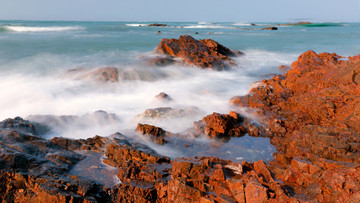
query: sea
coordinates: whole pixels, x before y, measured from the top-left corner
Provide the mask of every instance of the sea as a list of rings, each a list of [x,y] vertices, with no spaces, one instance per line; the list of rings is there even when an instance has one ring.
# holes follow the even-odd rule
[[[346,57],[360,54],[360,23],[315,23],[310,25],[292,26],[283,26],[281,22],[255,22],[255,26],[247,22],[96,22],[50,21],[0,21],[0,120],[18,116],[48,126],[47,130],[42,133],[44,137],[50,139],[56,136],[78,139],[92,137],[96,135],[108,136],[118,131],[132,139],[138,139],[159,153],[170,157],[212,155],[235,161],[247,160],[252,161],[261,159],[270,160],[275,149],[267,138],[255,138],[246,136],[217,143],[207,138],[189,138],[179,141],[177,137],[171,145],[157,146],[134,132],[138,123],[152,124],[174,133],[184,133],[205,116],[214,113],[228,113],[232,110],[243,111],[229,106],[229,101],[232,97],[245,95],[256,82],[280,74],[279,65],[290,65],[302,53],[308,50],[333,53]],[[154,55],[154,50],[163,38],[177,38],[181,35],[190,35],[197,39],[212,39],[231,49],[241,51],[246,54],[235,58],[237,65],[226,71],[203,70],[198,68],[176,65],[157,67],[144,63],[143,59]],[[80,69],[89,72],[104,67],[115,67],[120,71],[119,82],[100,82],[88,77],[72,76],[72,70]],[[177,115],[166,115],[160,118],[144,118],[144,110],[166,107],[193,113]],[[173,100],[168,103],[160,102],[153,98],[161,92],[168,94]],[[153,23],[164,23],[167,27],[148,27]],[[279,30],[260,30],[270,26],[276,26]],[[187,147],[183,147],[183,143],[187,143]]]

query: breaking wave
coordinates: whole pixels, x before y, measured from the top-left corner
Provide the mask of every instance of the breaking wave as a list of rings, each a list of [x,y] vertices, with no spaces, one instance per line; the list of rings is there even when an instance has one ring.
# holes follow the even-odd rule
[[[20,32],[57,32],[64,31],[77,30],[81,30],[85,29],[84,27],[76,26],[72,26],[56,27],[52,26],[50,27],[46,27],[28,26],[2,26],[1,28],[0,26],[0,31],[3,30],[7,31]]]

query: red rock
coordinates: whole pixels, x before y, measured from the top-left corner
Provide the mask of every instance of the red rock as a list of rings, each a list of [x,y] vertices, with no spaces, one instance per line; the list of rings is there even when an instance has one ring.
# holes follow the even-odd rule
[[[217,70],[225,70],[230,66],[235,64],[235,61],[229,57],[241,54],[238,52],[235,53],[222,45],[210,39],[197,40],[188,35],[184,36],[180,36],[179,39],[163,39],[158,46],[155,51],[156,53],[165,55],[171,57],[176,58],[180,58],[184,64],[204,68],[209,68]]]
[[[276,76],[271,79],[261,81],[261,84],[251,89],[249,95],[241,97],[234,97],[231,101],[231,105],[256,108],[254,115],[258,116],[257,120],[263,126],[255,126],[249,125],[250,121],[244,123],[251,135],[264,134],[271,138],[271,143],[275,145],[278,151],[273,162],[266,167],[258,162],[254,163],[255,171],[267,179],[273,176],[292,186],[292,193],[301,194],[306,198],[313,201],[328,202],[335,199],[346,203],[358,190],[359,184],[358,173],[352,173],[359,168],[360,160],[358,155],[360,139],[360,117],[354,115],[360,115],[360,89],[358,85],[360,81],[360,60],[356,57],[349,57],[349,60],[338,60],[343,57],[333,54],[325,53],[317,54],[312,51],[306,51],[292,65],[291,69],[284,75]],[[344,185],[348,181],[349,188],[344,189]],[[264,170],[260,169],[269,169],[270,175]],[[275,191],[275,196],[279,196],[279,192]],[[274,194],[268,193],[271,198]]]
[[[227,115],[216,113],[214,113],[205,117],[200,121],[196,122],[194,122],[194,126],[197,131],[206,135],[211,138],[222,138],[236,136],[234,137],[239,137],[245,135],[246,131],[246,130],[241,124],[242,120],[243,122],[243,117],[238,114],[235,112],[231,112],[229,113],[231,114]]]
[[[138,123],[138,125],[136,129],[134,130],[144,135],[146,135],[150,136],[150,139],[156,143],[162,145],[169,142],[163,138],[165,138],[167,136],[171,135],[171,133],[167,132],[161,128],[146,124],[142,124]]]
[[[269,199],[268,194],[268,189],[260,184],[259,182],[250,180],[252,181],[248,181],[245,187],[245,192],[246,202],[263,202]]]
[[[260,29],[262,30],[278,30],[278,28],[276,27],[266,27],[264,28]]]

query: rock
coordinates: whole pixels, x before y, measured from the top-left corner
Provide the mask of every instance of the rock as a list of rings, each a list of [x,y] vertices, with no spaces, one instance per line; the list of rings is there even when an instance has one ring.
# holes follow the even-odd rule
[[[188,35],[180,36],[179,39],[163,39],[158,46],[155,51],[155,53],[165,55],[172,58],[177,58],[181,59],[181,63],[188,65],[193,66],[218,70],[225,70],[230,66],[235,65],[235,61],[228,57],[237,56],[234,52],[220,44],[210,39],[197,40],[192,37]]]
[[[243,122],[243,117],[238,114],[235,112],[231,112],[227,115],[216,113],[214,113],[205,117],[200,121],[196,122],[194,122],[194,128],[201,134],[206,134],[209,138],[214,138],[239,137],[245,135],[246,131],[246,130],[242,125],[241,127],[241,122]]]
[[[167,25],[165,24],[154,23],[152,24],[147,25],[147,26],[152,27],[167,27]]]
[[[93,70],[86,69],[82,68],[78,68],[69,70],[64,74],[64,77],[72,78],[77,79],[87,79],[92,81],[101,82],[118,82],[119,80],[119,71],[117,68],[111,67],[103,67],[105,68],[100,68]]]
[[[0,181],[1,185],[0,190],[0,200],[8,202],[37,202],[48,201],[65,202],[70,200],[87,202],[108,201],[108,196],[100,186],[95,182],[80,177],[69,175],[70,169],[80,161],[86,157],[67,149],[61,147],[52,142],[34,134],[36,131],[33,124],[18,117],[14,119],[8,119],[0,123]]]
[[[281,26],[290,26],[305,25],[309,25],[314,23],[308,22],[296,22],[298,23],[294,23],[280,24],[277,25]]]
[[[159,93],[159,94],[155,96],[155,100],[156,99],[160,101],[166,102],[173,101],[173,100],[169,95],[164,92],[163,92]]]
[[[360,117],[355,115],[360,115],[360,94],[358,73],[360,65],[360,60],[356,57],[349,57],[349,60],[339,60],[343,57],[336,54],[322,53],[318,54],[312,51],[308,51],[299,56],[297,61],[293,62],[288,72],[263,81],[257,86],[251,89],[249,95],[241,97],[234,97],[231,101],[232,105],[244,107],[256,108],[253,114],[262,125],[256,127],[250,135],[262,134],[271,138],[271,143],[276,146],[278,152],[269,166],[271,173],[261,172],[264,165],[254,164],[256,171],[262,174],[265,179],[274,177],[281,180],[292,187],[289,193],[302,194],[309,200],[327,202],[334,200],[346,202],[355,197],[360,184],[358,180],[359,174],[353,172],[358,171],[360,164],[359,152],[360,140]],[[260,195],[266,192],[260,187],[256,187]],[[250,131],[250,125],[245,122],[245,126]],[[350,185],[347,189],[343,188],[346,184]]]
[[[85,114],[81,116],[67,115],[56,116],[50,115],[31,115],[26,118],[33,124],[36,129],[38,135],[44,135],[48,133],[59,134],[63,133],[72,128],[77,130],[79,127],[83,128],[97,126],[103,126],[112,125],[120,122],[120,118],[115,114],[99,110],[89,114]]]
[[[264,28],[260,29],[262,30],[278,30],[278,28],[276,27],[266,27]]]
[[[1,122],[0,123],[0,127],[1,129],[10,130],[14,130],[18,132],[25,133],[29,133],[33,135],[35,135],[37,134],[35,128],[33,124],[28,121],[23,119],[19,117],[17,117],[13,119],[7,119]]]
[[[156,143],[162,145],[169,142],[170,141],[165,140],[164,138],[167,136],[171,135],[171,133],[167,132],[161,128],[146,124],[142,124],[138,123],[137,128],[134,130],[144,135],[146,135],[150,136],[150,139]]]
[[[166,57],[162,56],[158,56],[156,57],[147,59],[146,61],[147,63],[148,64],[156,66],[166,66],[174,64],[177,61],[172,58],[165,56]]]
[[[160,107],[158,108],[145,110],[142,114],[137,115],[136,118],[140,121],[146,122],[147,121],[154,121],[167,119],[172,118],[189,117],[193,117],[197,115],[202,114],[197,108],[177,109],[176,109],[169,107]]]
[[[282,74],[283,72],[283,74],[288,72],[291,68],[290,66],[285,65],[281,65],[280,67],[279,65],[279,69]]]

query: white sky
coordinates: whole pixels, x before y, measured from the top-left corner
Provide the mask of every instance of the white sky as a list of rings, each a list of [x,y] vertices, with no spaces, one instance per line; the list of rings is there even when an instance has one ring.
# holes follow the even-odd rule
[[[276,21],[280,22],[297,21],[311,21],[360,22],[360,11],[359,0],[346,0],[342,1],[336,0],[227,0],[223,1],[215,0],[184,0],[180,1],[164,0],[61,0],[0,0],[0,20],[87,20],[91,21],[95,20],[114,21],[214,21],[247,22]]]

